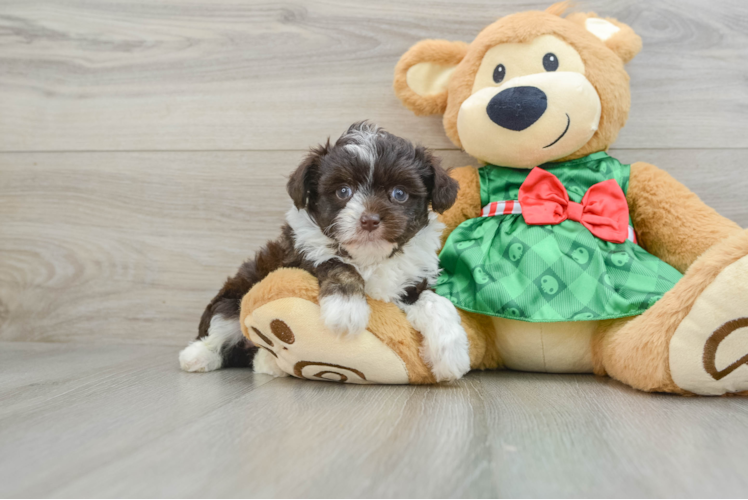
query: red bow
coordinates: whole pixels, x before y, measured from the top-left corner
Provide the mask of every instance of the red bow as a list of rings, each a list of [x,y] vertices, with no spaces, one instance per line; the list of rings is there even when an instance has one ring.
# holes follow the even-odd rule
[[[567,219],[581,223],[596,237],[614,243],[622,243],[626,241],[628,233],[629,210],[625,195],[619,185],[613,178],[591,186],[584,196],[581,203],[570,201],[566,189],[556,176],[535,166],[519,189],[519,199],[522,209],[523,218],[528,225],[556,225]]]

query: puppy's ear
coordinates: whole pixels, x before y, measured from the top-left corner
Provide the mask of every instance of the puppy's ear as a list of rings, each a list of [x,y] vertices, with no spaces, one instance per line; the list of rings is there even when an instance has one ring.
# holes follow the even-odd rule
[[[426,183],[429,191],[432,209],[438,213],[442,213],[450,208],[456,201],[459,185],[455,180],[450,177],[447,171],[442,168],[440,160],[430,152],[422,147],[417,147],[417,154],[422,155],[424,162],[428,168],[429,178]]]
[[[449,209],[456,202],[459,185],[455,180],[450,177],[445,169],[438,165],[433,168],[435,173],[434,180],[434,186],[431,198],[432,200],[432,209],[438,213],[442,213]]]
[[[308,154],[296,170],[290,177],[287,184],[287,191],[297,209],[304,209],[308,204],[312,190],[315,188],[315,181],[322,157],[328,153],[331,146],[328,138],[327,144],[312,148]]]

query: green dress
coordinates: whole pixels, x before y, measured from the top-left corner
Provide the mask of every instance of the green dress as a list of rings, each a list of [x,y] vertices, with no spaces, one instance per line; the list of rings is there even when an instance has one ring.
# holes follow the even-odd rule
[[[450,235],[440,255],[442,272],[437,282],[436,292],[452,301],[459,308],[488,315],[534,322],[551,322],[618,318],[640,314],[650,307],[682,277],[678,271],[631,241],[616,244],[597,238],[579,222],[566,220],[556,225],[527,225],[520,213],[470,219],[458,226]],[[566,188],[570,200],[579,203],[591,185],[613,178],[626,193],[631,169],[602,151],[582,158],[565,162],[544,164],[541,168],[555,175]],[[529,173],[530,169],[517,169],[487,165],[479,169],[482,207],[494,201],[517,200],[520,187]]]

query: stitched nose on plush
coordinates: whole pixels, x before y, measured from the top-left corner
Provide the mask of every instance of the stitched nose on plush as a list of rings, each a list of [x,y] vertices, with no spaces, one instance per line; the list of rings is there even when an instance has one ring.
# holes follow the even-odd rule
[[[381,220],[379,214],[374,214],[364,213],[360,219],[360,223],[363,230],[370,232],[376,230],[379,226]]]
[[[521,131],[526,129],[536,122],[544,113],[547,108],[547,95],[537,87],[521,86],[507,89],[500,92],[489,101],[486,111],[490,119],[499,126],[514,131]]]

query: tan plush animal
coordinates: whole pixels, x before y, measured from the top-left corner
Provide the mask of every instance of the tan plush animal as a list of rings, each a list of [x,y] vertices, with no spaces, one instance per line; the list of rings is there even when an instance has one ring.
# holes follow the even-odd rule
[[[396,65],[394,88],[400,100],[416,114],[444,114],[444,128],[451,141],[485,164],[480,167],[462,167],[450,173],[461,184],[457,203],[440,217],[447,227],[440,259],[443,271],[435,290],[458,306],[468,336],[472,369],[506,368],[530,371],[591,373],[610,376],[640,390],[707,395],[748,394],[748,232],[714,211],[664,171],[644,162],[625,166],[605,153],[626,121],[630,105],[629,78],[623,66],[640,51],[641,41],[631,28],[615,20],[577,12],[563,17],[566,4],[556,4],[544,12],[524,12],[500,19],[483,30],[472,43],[426,40],[413,46]],[[325,330],[319,318],[316,281],[301,270],[278,270],[252,289],[242,301],[242,328],[251,341],[263,347],[255,362],[255,371],[357,383],[432,383],[435,379],[419,355],[420,338],[395,305],[370,301],[372,312],[367,331],[356,337],[340,338]]]

